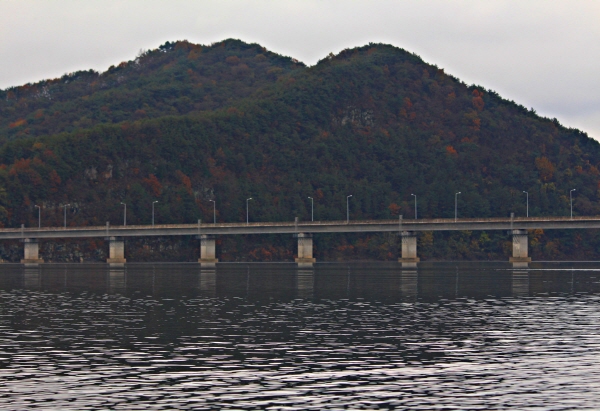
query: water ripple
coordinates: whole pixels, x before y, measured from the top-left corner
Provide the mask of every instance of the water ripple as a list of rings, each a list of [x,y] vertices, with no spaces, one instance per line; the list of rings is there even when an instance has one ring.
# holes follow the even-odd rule
[[[494,283],[485,285],[480,276],[475,281],[500,295],[455,292],[459,280],[448,281],[449,271],[419,273],[419,289],[412,290],[408,299],[398,278],[385,273],[355,271],[347,280],[345,271],[315,276],[308,297],[296,299],[293,287],[294,271],[275,270],[281,290],[270,284],[271,293],[261,294],[253,284],[267,284],[274,272],[256,273],[249,279],[245,270],[236,268],[210,281],[217,289],[207,290],[196,271],[163,269],[160,280],[148,268],[128,271],[127,288],[118,293],[78,285],[59,289],[42,277],[40,287],[4,286],[0,291],[0,405],[3,409],[268,409],[279,410],[342,409],[595,409],[600,400],[600,296],[593,293],[573,293],[568,270],[545,278],[540,272],[527,274],[527,296],[510,293],[510,273],[495,272]],[[381,298],[369,294],[378,283],[386,282]],[[336,283],[349,295],[341,299],[332,296]],[[162,282],[162,290],[145,290],[152,283]],[[202,285],[194,291],[185,286],[190,280]],[[427,290],[435,288],[438,298],[426,297]],[[467,271],[462,271],[469,290]]]

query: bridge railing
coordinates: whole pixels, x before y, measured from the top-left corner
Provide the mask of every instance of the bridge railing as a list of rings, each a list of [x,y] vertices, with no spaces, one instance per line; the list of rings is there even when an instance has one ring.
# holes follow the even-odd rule
[[[566,217],[545,216],[541,217],[518,217],[512,218],[508,217],[494,218],[461,218],[456,220],[452,218],[418,219],[353,220],[323,221],[308,221],[252,222],[248,223],[242,222],[189,224],[168,224],[142,225],[75,226],[61,227],[35,227],[1,228],[0,233],[22,233],[96,231],[107,231],[115,234],[121,230],[154,230],[185,229],[189,230],[207,228],[269,227],[297,227],[340,226],[351,225],[356,226],[367,225],[403,225],[412,226],[437,224],[484,223],[535,222],[588,221],[600,221],[600,216],[582,216]]]

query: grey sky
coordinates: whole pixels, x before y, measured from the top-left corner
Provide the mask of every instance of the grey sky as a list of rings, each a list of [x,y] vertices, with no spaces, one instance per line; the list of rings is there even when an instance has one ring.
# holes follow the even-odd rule
[[[153,49],[168,40],[186,39],[192,42],[206,44],[232,37],[261,44],[273,51],[294,57],[310,65],[329,53],[371,42],[389,43],[419,54],[427,62],[435,64],[469,84],[474,83],[496,91],[506,98],[536,109],[539,114],[557,118],[565,125],[582,129],[595,138],[600,138],[600,2],[591,0],[565,1],[534,0],[528,1],[492,0],[416,1],[390,0],[305,0],[301,1],[267,0],[171,0],[167,1],[145,0],[0,0],[0,88],[56,77],[68,72],[91,68],[101,71],[122,61],[133,59],[140,49]]]

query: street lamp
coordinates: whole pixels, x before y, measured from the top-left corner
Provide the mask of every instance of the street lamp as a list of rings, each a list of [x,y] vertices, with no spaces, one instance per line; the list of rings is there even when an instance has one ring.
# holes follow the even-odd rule
[[[247,211],[246,209],[247,213],[247,226],[249,222],[249,213],[248,202],[253,199],[252,198],[248,198],[246,199]]]
[[[571,215],[570,217],[572,221],[573,215],[573,209],[572,192],[577,190],[575,189],[571,189],[570,192],[570,202]]]
[[[529,207],[528,198],[528,193],[527,191],[523,191],[523,193],[526,193],[527,197],[527,212],[526,216],[528,217],[529,216],[528,211]]]
[[[456,194],[455,192],[455,223],[457,220],[457,196],[462,193],[461,192],[457,192]]]
[[[417,219],[417,196],[413,194],[410,195],[415,197],[415,219]]]
[[[66,207],[70,206],[70,204],[65,204],[64,206],[63,204],[64,210],[64,226],[66,229]]]
[[[126,212],[127,208],[125,207],[127,207],[126,203],[121,202],[120,204],[124,205],[124,226],[126,226]]]
[[[156,200],[152,202],[152,225],[154,228],[155,222],[154,216],[154,212],[155,206],[154,208],[155,203],[158,203],[158,200]]]
[[[349,198],[353,196],[352,195],[348,195],[347,198],[347,223],[349,223]]]
[[[37,205],[34,206],[37,208],[38,208],[38,228],[41,228],[41,207]]]
[[[213,223],[216,224],[216,204],[215,200],[210,200],[208,201],[213,202]]]
[[[314,221],[314,199],[311,197],[309,197],[307,198],[311,199],[311,221]]]

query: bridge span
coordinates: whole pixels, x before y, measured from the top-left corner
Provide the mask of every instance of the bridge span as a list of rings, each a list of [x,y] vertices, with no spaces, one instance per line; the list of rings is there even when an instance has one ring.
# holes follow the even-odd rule
[[[513,255],[510,260],[515,265],[527,265],[531,260],[528,256],[528,241],[527,230],[538,229],[600,229],[600,216],[554,217],[467,218],[455,219],[403,219],[401,215],[398,219],[386,220],[326,221],[310,221],[233,223],[205,223],[189,224],[112,226],[108,223],[104,226],[22,228],[8,228],[0,229],[0,240],[13,240],[18,239],[24,241],[24,264],[38,264],[44,261],[39,258],[38,240],[43,239],[104,237],[109,241],[109,258],[107,262],[111,264],[124,264],[124,237],[166,236],[197,236],[200,240],[200,263],[211,264],[218,262],[216,258],[215,235],[292,234],[298,238],[298,257],[296,261],[300,264],[310,264],[314,263],[312,238],[313,234],[327,233],[398,232],[402,238],[402,248],[400,262],[407,265],[415,265],[419,260],[417,253],[417,232],[430,231],[480,231],[507,230],[511,232],[513,237]]]

